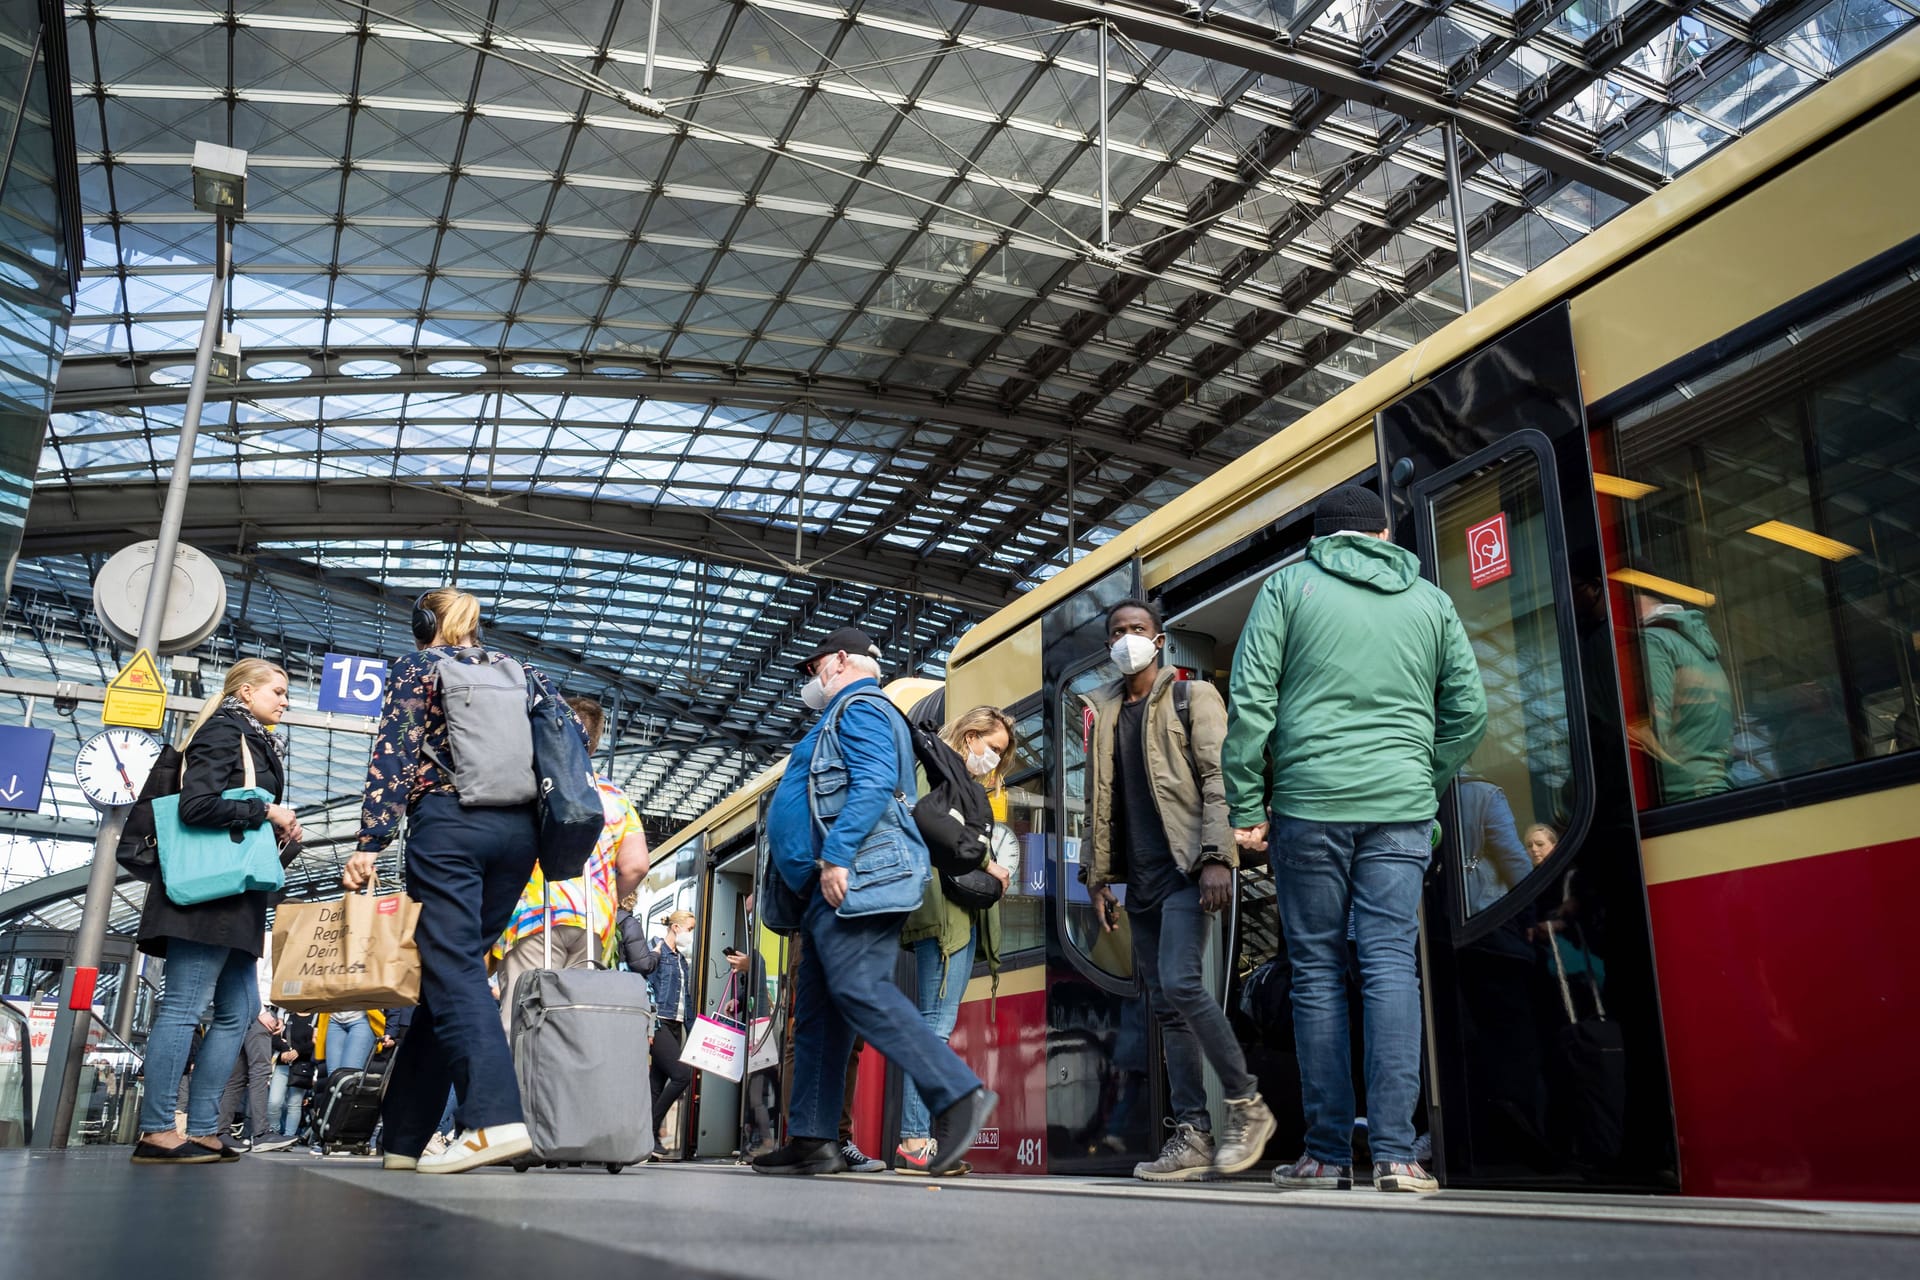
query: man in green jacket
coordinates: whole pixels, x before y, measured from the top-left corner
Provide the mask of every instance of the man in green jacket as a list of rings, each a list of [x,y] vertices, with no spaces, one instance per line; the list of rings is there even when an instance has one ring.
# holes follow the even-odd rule
[[[1229,832],[1219,756],[1227,719],[1220,694],[1204,681],[1188,682],[1177,695],[1177,672],[1160,665],[1165,639],[1157,610],[1140,600],[1116,604],[1108,613],[1110,653],[1123,678],[1090,697],[1094,715],[1088,760],[1089,838],[1081,872],[1103,929],[1114,929],[1118,908],[1110,885],[1125,883],[1134,963],[1161,1031],[1176,1128],[1157,1160],[1136,1165],[1135,1176],[1148,1181],[1185,1181],[1242,1172],[1257,1163],[1276,1127],[1219,1003],[1205,987],[1202,965],[1210,915],[1228,905],[1235,891],[1238,854]],[[1211,1130],[1204,1074],[1207,1063],[1219,1074],[1227,1102],[1226,1124],[1217,1144]]]
[[[1239,642],[1230,679],[1231,716],[1222,761],[1235,841],[1245,850],[1268,850],[1271,814],[1271,862],[1294,985],[1292,996],[1307,1132],[1305,1154],[1273,1176],[1280,1187],[1351,1187],[1354,1114],[1346,983],[1348,926],[1352,922],[1363,982],[1369,1139],[1378,1191],[1433,1191],[1438,1183],[1415,1159],[1413,1117],[1420,1077],[1421,1012],[1415,963],[1417,912],[1439,795],[1473,752],[1486,726],[1486,697],[1468,638],[1449,597],[1419,576],[1417,557],[1389,541],[1384,506],[1374,492],[1352,484],[1333,490],[1318,503],[1308,557],[1273,574],[1262,586]]]

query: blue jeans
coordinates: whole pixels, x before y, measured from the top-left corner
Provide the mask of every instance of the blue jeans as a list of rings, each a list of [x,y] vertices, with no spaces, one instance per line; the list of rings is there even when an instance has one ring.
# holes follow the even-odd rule
[[[1201,909],[1197,884],[1168,894],[1157,907],[1129,913],[1135,967],[1142,981],[1152,1013],[1160,1028],[1175,1121],[1210,1133],[1212,1120],[1207,1106],[1204,1065],[1210,1062],[1221,1079],[1226,1098],[1245,1099],[1258,1092],[1258,1080],[1247,1070],[1244,1054],[1219,1002],[1206,987],[1202,966],[1209,925],[1209,914]]]
[[[325,1049],[325,1062],[327,1073],[332,1074],[342,1071],[363,1069],[373,1051],[375,1038],[371,1024],[364,1018],[356,1023],[335,1025],[330,1017]]]
[[[904,913],[842,919],[825,903],[816,884],[809,886],[802,927],[805,937],[796,979],[793,1083],[788,1128],[794,1138],[836,1142],[848,1063],[856,1034],[871,1044],[903,1071],[937,1115],[980,1086],[982,1081],[938,1038],[893,979]]]
[[[308,1091],[306,1087],[289,1085],[284,1090],[281,1107],[277,1109],[270,1107],[273,1128],[280,1134],[291,1136],[298,1134],[302,1121],[305,1101]]]
[[[1351,1165],[1355,1114],[1346,983],[1348,918],[1351,909],[1362,989],[1369,1144],[1375,1162],[1413,1161],[1413,1114],[1419,1093],[1422,1019],[1416,963],[1419,903],[1430,854],[1430,822],[1378,824],[1313,822],[1277,816],[1271,830],[1270,858],[1293,979],[1292,1002],[1307,1129],[1306,1153],[1328,1164]]]
[[[382,1109],[385,1152],[405,1156],[420,1156],[441,1119],[450,1086],[458,1097],[460,1126],[469,1130],[522,1122],[524,1115],[499,1006],[489,989],[484,955],[505,928],[537,861],[538,841],[533,805],[464,809],[452,795],[423,796],[413,813],[406,850],[407,890],[422,907],[414,938],[422,961],[421,999],[390,1071]]]
[[[943,955],[938,937],[921,939],[911,946],[916,968],[916,1004],[928,1027],[943,1044],[947,1043],[953,1031],[971,973],[977,940],[977,928],[969,936],[967,946],[951,955]],[[908,1079],[903,1088],[901,1131],[903,1138],[923,1139],[930,1136],[932,1117],[916,1086]]]
[[[188,1092],[187,1133],[195,1137],[218,1132],[220,1100],[241,1050],[248,1025],[258,1011],[255,957],[236,950],[178,939],[168,939],[162,997],[148,1038],[144,1093],[139,1121],[141,1133],[167,1132],[174,1129],[174,1106],[201,1012],[213,1001],[213,1021],[198,1050]]]

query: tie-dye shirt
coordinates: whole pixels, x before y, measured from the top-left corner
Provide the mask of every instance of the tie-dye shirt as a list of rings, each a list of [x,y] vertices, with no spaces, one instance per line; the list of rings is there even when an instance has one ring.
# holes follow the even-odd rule
[[[588,883],[592,885],[592,917],[602,952],[612,932],[617,909],[615,863],[618,849],[628,836],[643,833],[640,817],[624,791],[605,777],[596,777],[606,825],[581,877],[552,884],[552,917],[554,925],[586,928],[585,908]],[[537,865],[505,932],[491,951],[496,961],[521,940],[539,935],[542,925],[544,876]]]

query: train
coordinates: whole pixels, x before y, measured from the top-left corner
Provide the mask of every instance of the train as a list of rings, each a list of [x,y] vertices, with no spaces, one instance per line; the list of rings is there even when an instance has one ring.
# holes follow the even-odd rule
[[[1158,603],[1182,675],[1221,686],[1255,593],[1267,575],[1305,554],[1315,499],[1345,482],[1369,485],[1387,499],[1395,537],[1456,604],[1479,658],[1490,707],[1487,736],[1445,801],[1421,914],[1425,1065],[1419,1124],[1447,1187],[1874,1200],[1920,1199],[1915,1086],[1920,970],[1906,944],[1920,876],[1920,241],[1920,38],[1895,41],[963,634],[941,680],[888,684],[900,709],[930,722],[981,703],[1007,708],[1020,728],[1003,807],[1022,854],[1003,912],[1002,972],[975,970],[952,1044],[1004,1099],[971,1158],[979,1173],[1124,1174],[1159,1148],[1167,1110],[1156,1035],[1131,969],[1126,930],[1100,931],[1076,874],[1085,827],[1086,692],[1116,677],[1106,662],[1105,609],[1131,596]],[[710,1010],[722,996],[725,946],[755,947],[772,977],[757,1035],[782,1036],[787,946],[747,911],[776,765],[661,845],[647,886],[650,915],[685,906],[700,919],[699,1001]],[[1249,862],[1208,946],[1207,973],[1281,1122],[1269,1159],[1297,1156],[1303,1129],[1271,872]],[[688,1156],[724,1156],[743,1145],[740,1089],[704,1077],[677,1132]],[[855,1137],[885,1157],[898,1119],[899,1075],[869,1049],[858,1079]],[[1462,829],[1466,787],[1498,788],[1508,830]],[[1522,867],[1493,854],[1544,831]]]

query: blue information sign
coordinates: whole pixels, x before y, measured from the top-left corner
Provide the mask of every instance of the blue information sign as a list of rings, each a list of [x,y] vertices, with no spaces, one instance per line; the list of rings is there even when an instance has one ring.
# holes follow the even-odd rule
[[[0,725],[0,809],[35,813],[40,807],[55,736],[51,729]]]
[[[323,658],[318,706],[320,711],[375,716],[381,712],[388,669],[387,663],[382,659],[328,653]]]

